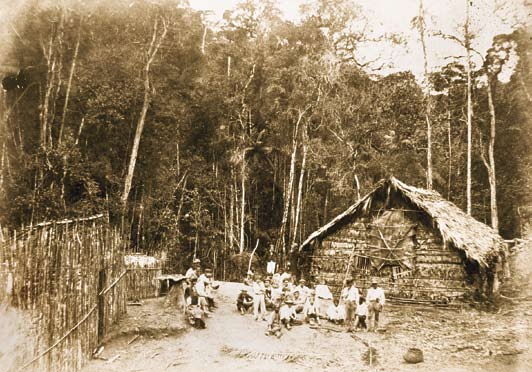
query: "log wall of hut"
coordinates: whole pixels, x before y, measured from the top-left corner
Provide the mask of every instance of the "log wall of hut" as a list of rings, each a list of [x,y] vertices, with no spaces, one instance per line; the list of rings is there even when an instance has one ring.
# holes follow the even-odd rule
[[[424,212],[415,208],[401,199],[390,201],[374,202],[370,210],[337,227],[336,230],[322,240],[317,239],[313,244],[310,259],[310,276],[318,279],[324,278],[335,295],[339,294],[344,278],[353,276],[359,288],[368,289],[372,277],[379,277],[381,286],[385,289],[387,296],[412,299],[437,300],[461,297],[473,290],[471,275],[466,270],[464,253],[444,243],[438,230],[432,226],[432,222]]]

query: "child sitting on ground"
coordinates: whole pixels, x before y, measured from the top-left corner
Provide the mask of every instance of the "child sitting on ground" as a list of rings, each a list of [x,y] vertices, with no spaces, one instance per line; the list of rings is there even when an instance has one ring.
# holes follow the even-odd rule
[[[253,299],[248,293],[248,291],[246,287],[242,288],[240,293],[237,298],[237,308],[239,312],[243,315],[248,312],[248,311],[251,307],[253,304]]]
[[[267,330],[265,333],[267,336],[274,335],[278,338],[280,338],[282,334],[281,330],[280,309],[279,305],[277,304],[271,314],[268,320]]]
[[[343,324],[345,320],[346,316],[345,308],[344,305],[339,305],[339,300],[335,298],[333,304],[330,305],[327,311],[327,319],[335,324]]]
[[[364,297],[360,297],[358,306],[357,307],[355,313],[355,320],[353,330],[356,331],[358,326],[359,327],[367,330],[367,325],[366,321],[368,314],[368,306],[366,302]]]
[[[280,307],[280,315],[281,323],[289,330],[290,330],[293,323],[296,317],[296,315],[295,310],[293,306],[293,301],[290,299],[286,300],[285,300],[284,304]]]

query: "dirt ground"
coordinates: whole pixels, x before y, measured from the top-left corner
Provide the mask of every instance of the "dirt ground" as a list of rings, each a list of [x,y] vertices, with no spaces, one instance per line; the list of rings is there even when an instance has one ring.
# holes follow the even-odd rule
[[[518,306],[504,308],[497,313],[481,313],[475,310],[444,309],[406,305],[386,305],[381,322],[383,332],[375,333],[357,332],[355,339],[348,333],[322,329],[316,330],[304,325],[294,327],[279,339],[264,335],[266,322],[254,321],[251,314],[242,316],[237,312],[234,304],[240,285],[236,283],[222,283],[217,294],[219,307],[207,322],[207,330],[197,330],[186,326],[179,312],[164,306],[164,298],[145,301],[143,306],[128,306],[128,316],[116,329],[114,338],[106,344],[101,357],[108,359],[93,360],[84,368],[83,372],[184,371],[265,371],[436,371],[532,371],[531,338],[530,326],[532,314],[530,303],[522,303]],[[415,365],[404,362],[403,356],[409,347],[421,348],[424,353],[424,362]],[[377,350],[377,361],[369,366],[364,358],[368,350],[366,343]],[[291,352],[294,358],[284,358]]]

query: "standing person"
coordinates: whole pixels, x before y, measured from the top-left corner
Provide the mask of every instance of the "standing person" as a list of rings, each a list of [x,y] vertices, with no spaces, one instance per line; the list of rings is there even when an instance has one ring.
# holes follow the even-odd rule
[[[385,303],[385,299],[384,290],[378,286],[378,282],[376,278],[373,278],[371,282],[371,286],[368,290],[366,298],[368,303],[368,331],[374,331],[378,328],[379,316]]]
[[[253,294],[253,298],[254,320],[258,320],[260,314],[261,320],[265,320],[266,309],[265,300],[265,287],[263,282],[258,274],[255,274],[253,284],[252,282]]]
[[[359,292],[357,288],[353,279],[348,279],[346,283],[346,287],[342,292],[342,299],[344,300],[346,312],[346,321],[348,328],[349,332],[352,328],[353,323],[355,316],[355,310],[358,305],[359,301]]]
[[[326,284],[324,279],[322,278],[316,286],[315,291],[315,301],[318,311],[318,315],[321,317],[326,317],[327,310],[329,306],[332,302],[333,296],[329,288]]]
[[[364,297],[360,297],[358,306],[357,307],[355,313],[355,322],[353,327],[353,331],[357,332],[357,327],[359,327],[367,330],[368,329],[367,325],[368,307],[367,303],[365,301]]]

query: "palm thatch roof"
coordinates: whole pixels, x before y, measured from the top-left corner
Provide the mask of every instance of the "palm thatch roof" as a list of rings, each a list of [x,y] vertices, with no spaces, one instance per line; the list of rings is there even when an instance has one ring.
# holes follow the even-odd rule
[[[409,186],[393,177],[379,182],[373,190],[356,203],[352,205],[345,211],[311,234],[300,246],[300,251],[317,238],[321,239],[329,235],[361,213],[368,211],[371,207],[374,196],[379,191],[384,191],[389,195],[392,190],[398,192],[415,207],[425,212],[438,230],[445,242],[464,252],[467,258],[478,262],[482,267],[489,267],[493,259],[503,253],[506,246],[501,236],[490,227],[468,215],[451,202],[443,198],[438,192]]]

